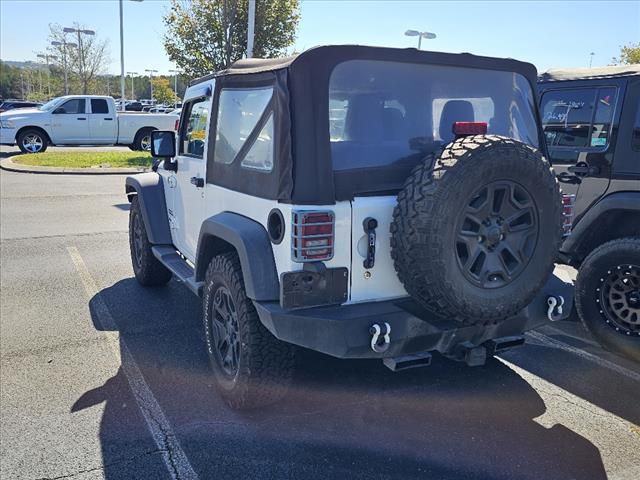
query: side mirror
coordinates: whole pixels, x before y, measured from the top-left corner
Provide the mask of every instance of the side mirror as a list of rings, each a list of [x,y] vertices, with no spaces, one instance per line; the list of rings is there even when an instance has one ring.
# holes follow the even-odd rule
[[[176,153],[176,148],[175,131],[164,131],[156,130],[151,132],[151,155],[154,157],[161,158],[166,160],[175,157]]]

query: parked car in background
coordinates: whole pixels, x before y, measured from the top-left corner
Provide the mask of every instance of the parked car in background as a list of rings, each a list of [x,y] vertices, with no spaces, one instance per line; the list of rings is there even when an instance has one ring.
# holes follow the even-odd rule
[[[640,65],[615,67],[548,71],[539,77],[540,109],[548,152],[564,194],[565,212],[565,239],[561,247],[560,260],[578,269],[575,298],[578,315],[586,327],[603,346],[640,361]]]
[[[23,153],[35,153],[44,152],[49,145],[128,145],[134,150],[150,150],[150,132],[159,129],[163,130],[175,128],[176,118],[169,115],[131,114],[119,114],[113,97],[102,96],[72,95],[57,98],[36,109],[10,111],[0,114],[0,144],[11,145],[17,144]]]
[[[139,112],[143,110],[143,105],[138,101],[132,101],[125,105],[125,111],[135,111]]]
[[[16,109],[27,108],[34,108],[38,107],[43,104],[39,102],[33,102],[21,100],[15,100],[11,99],[9,100],[5,100],[0,103],[0,113],[10,110]]]

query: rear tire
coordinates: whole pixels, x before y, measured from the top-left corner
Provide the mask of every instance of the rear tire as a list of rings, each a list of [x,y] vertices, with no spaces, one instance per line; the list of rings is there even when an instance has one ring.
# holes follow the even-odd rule
[[[19,148],[22,153],[42,153],[46,151],[49,142],[47,137],[41,130],[35,129],[27,129],[22,131],[21,131],[16,140]]]
[[[129,219],[129,239],[133,271],[138,282],[144,286],[156,286],[165,284],[171,279],[172,274],[154,255],[151,249],[152,246],[148,239],[147,235],[146,228],[137,196],[133,196],[131,204]]]
[[[246,295],[240,262],[235,251],[214,257],[211,261],[206,273],[203,300],[203,315],[206,343],[212,369],[220,394],[228,405],[235,409],[250,409],[276,402],[284,396],[292,380],[294,368],[294,347],[277,339],[262,325],[252,302]]]
[[[151,132],[156,129],[150,128],[146,128],[139,131],[136,136],[134,140],[133,146],[133,150],[141,151],[150,152],[151,148]]]
[[[624,238],[605,243],[592,251],[580,266],[575,286],[576,296],[576,306],[581,320],[586,328],[599,343],[608,349],[626,356],[636,361],[640,361],[640,238]]]

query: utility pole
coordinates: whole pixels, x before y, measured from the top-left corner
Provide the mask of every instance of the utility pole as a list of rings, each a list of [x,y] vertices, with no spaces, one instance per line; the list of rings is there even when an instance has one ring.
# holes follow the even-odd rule
[[[170,73],[174,73],[174,95],[175,93],[174,107],[177,108],[178,98],[177,83],[178,73],[180,73],[180,71],[176,69],[170,69],[169,71]]]
[[[145,72],[148,72],[150,77],[150,94],[152,103],[153,105],[153,81],[152,83],[153,77],[153,73],[157,73],[158,71],[159,70],[151,69],[145,69]]]
[[[590,59],[589,68],[592,68],[593,56],[594,58],[595,52],[591,52],[590,55]]]
[[[47,70],[47,76],[48,96],[49,100],[51,98],[50,79],[50,69],[49,58],[54,59],[54,60],[58,58],[57,56],[45,54],[38,54],[37,57],[40,58],[44,58],[46,62]]]

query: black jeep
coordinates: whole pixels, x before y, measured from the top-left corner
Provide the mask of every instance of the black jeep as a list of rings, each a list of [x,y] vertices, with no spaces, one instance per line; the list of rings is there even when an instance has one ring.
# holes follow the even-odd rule
[[[549,71],[538,78],[543,127],[549,155],[564,193],[565,213],[565,237],[560,254],[561,261],[577,268],[576,293],[577,313],[586,327],[604,346],[640,361],[640,65],[590,69]]]

